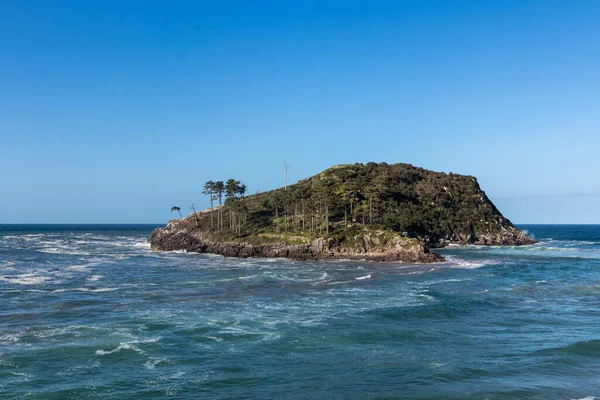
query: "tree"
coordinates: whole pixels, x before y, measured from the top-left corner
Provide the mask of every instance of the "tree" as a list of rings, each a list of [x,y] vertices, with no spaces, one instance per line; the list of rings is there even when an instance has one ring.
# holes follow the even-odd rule
[[[285,185],[284,187],[286,191],[287,189],[287,180],[289,165],[286,160],[285,162],[284,160],[285,177],[285,182],[284,180]]]
[[[242,183],[238,181],[239,184],[237,185],[236,190],[236,194],[240,196],[243,200],[244,198],[246,191],[247,193],[247,188],[245,184],[240,184]]]
[[[332,194],[332,187],[331,187],[334,183],[334,178],[326,175],[320,177],[314,182],[313,187],[314,192],[319,200],[321,214],[324,216],[325,222],[326,233],[329,233],[329,199]],[[319,225],[321,225],[321,221],[319,221]]]
[[[179,213],[180,217],[181,220],[182,218],[182,216],[180,210],[181,210],[180,207],[176,206],[174,206],[171,208],[171,212],[176,211]]]
[[[240,185],[240,181],[239,181],[229,178],[225,184],[225,194],[227,199],[235,199],[238,191],[238,186]]]
[[[275,190],[276,191],[273,191],[271,196],[269,200],[268,201],[268,207],[274,210],[275,215],[274,216],[274,221],[276,229],[276,232],[279,233],[280,232],[279,209],[281,208],[282,198],[281,194],[279,191]]]
[[[373,224],[373,202],[377,199],[379,195],[379,191],[377,187],[375,185],[371,185],[366,187],[363,191],[363,193],[365,197],[368,201],[368,206],[369,224]]]
[[[198,216],[196,212],[195,205],[193,202],[190,207],[190,210],[192,210],[194,216],[196,227],[198,227]]]
[[[203,192],[202,193],[209,196],[211,212],[211,228],[215,227],[214,226],[213,217],[213,202],[215,199],[215,182],[211,181],[209,181],[205,183]]]
[[[220,228],[221,230],[223,229],[222,208],[222,197],[225,191],[225,185],[223,181],[216,181],[218,182],[214,182],[214,190],[219,201],[218,218],[217,224]]]
[[[347,204],[351,205],[350,206],[350,212],[351,218],[353,215],[353,204],[357,201],[358,197],[358,191],[356,186],[353,182],[346,181],[336,189],[335,194],[342,200],[344,209],[344,222],[347,226]]]
[[[241,222],[239,216],[232,211],[239,211],[241,215],[245,215],[244,211],[246,206],[244,197],[247,190],[246,186],[239,181],[234,179],[228,179],[225,185],[226,204],[230,207],[230,228],[238,232],[238,235],[241,231]]]

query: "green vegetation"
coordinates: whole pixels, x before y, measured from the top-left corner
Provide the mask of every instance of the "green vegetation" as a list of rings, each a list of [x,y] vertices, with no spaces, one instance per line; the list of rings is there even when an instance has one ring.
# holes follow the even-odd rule
[[[429,239],[435,241],[457,237],[474,237],[478,234],[496,232],[513,224],[503,217],[481,189],[474,177],[433,172],[407,164],[368,163],[340,165],[328,169],[314,176],[277,190],[246,196],[246,186],[239,181],[230,178],[225,183],[209,181],[205,184],[203,193],[209,196],[210,210],[193,214],[188,218],[199,229],[212,232],[213,236],[229,240],[250,242],[256,244],[276,242],[293,244],[310,242],[314,237],[329,237],[351,245],[351,239],[366,231],[372,232],[376,230],[388,232],[396,238],[398,233],[407,232],[409,238]],[[216,219],[214,203],[217,199],[219,203]],[[223,215],[230,219],[227,227],[223,222]],[[223,193],[227,199],[222,202]]]

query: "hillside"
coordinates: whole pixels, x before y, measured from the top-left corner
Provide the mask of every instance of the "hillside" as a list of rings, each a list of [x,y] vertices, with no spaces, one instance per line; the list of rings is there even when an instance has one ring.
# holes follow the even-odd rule
[[[475,177],[429,171],[406,164],[369,163],[334,166],[314,176],[283,188],[247,196],[231,191],[222,206],[189,215],[182,221],[173,221],[171,231],[184,230],[202,237],[203,241],[241,243],[253,246],[278,245],[305,246],[319,238],[327,240],[334,252],[340,252],[364,254],[370,251],[387,252],[384,245],[372,247],[365,245],[365,236],[387,237],[389,241],[399,242],[413,240],[423,246],[425,253],[428,247],[440,247],[451,244],[516,245],[530,244],[535,242],[520,231],[498,211],[479,186]],[[217,195],[212,198],[217,204]],[[166,246],[154,245],[159,249]]]

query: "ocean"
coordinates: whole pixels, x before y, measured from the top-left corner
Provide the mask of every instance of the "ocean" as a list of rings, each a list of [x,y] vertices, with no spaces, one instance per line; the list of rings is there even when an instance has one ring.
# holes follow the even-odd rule
[[[353,261],[299,262],[277,259],[231,259],[210,255],[150,251],[147,239],[154,225],[4,225],[0,227],[0,397],[11,399],[232,399],[364,399],[385,398],[418,399],[590,399],[600,395],[600,226],[520,225],[540,242],[526,247],[450,247],[439,251],[449,260],[441,264],[409,265]]]

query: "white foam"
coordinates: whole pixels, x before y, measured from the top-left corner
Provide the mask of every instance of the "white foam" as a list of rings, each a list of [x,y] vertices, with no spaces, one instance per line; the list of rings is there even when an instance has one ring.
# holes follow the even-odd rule
[[[570,399],[573,400],[594,400],[599,399],[598,397],[594,396],[586,396],[586,397],[579,399]]]
[[[104,351],[106,350],[98,350],[94,353],[97,355],[104,355],[113,354],[119,352],[123,350],[130,350],[136,352],[140,354],[146,354],[143,350],[133,344],[142,343],[147,343],[152,342],[152,338],[150,341],[137,341],[126,343],[120,343],[118,347],[112,350]]]
[[[41,284],[46,282],[50,280],[50,278],[33,273],[28,273],[15,276],[0,276],[0,280],[10,283],[28,285],[32,285]]]
[[[455,256],[447,255],[445,257],[448,262],[444,265],[451,268],[470,269],[477,269],[485,266],[497,264],[501,261],[495,260],[469,260],[461,259]]]
[[[145,343],[155,343],[159,341],[159,338],[157,337],[155,338],[153,338],[141,340],[136,340],[128,343],[132,344]]]
[[[21,337],[24,333],[25,332],[21,332],[19,333],[11,334],[7,334],[0,336],[0,343],[4,342],[5,343],[7,342],[16,343],[20,341]]]
[[[53,293],[58,293],[71,291],[90,292],[106,292],[118,290],[120,289],[117,287],[113,288],[109,287],[103,288],[91,288],[79,287],[77,288],[69,288],[57,289],[50,292]]]
[[[90,276],[87,280],[90,281],[97,281],[103,277],[100,275],[94,275]]]
[[[355,278],[355,280],[362,280],[371,279],[372,275],[373,274],[368,274],[368,275]]]
[[[93,292],[106,292],[119,290],[118,286],[114,288],[108,287],[104,288],[98,288],[94,289],[84,288],[79,288],[73,289],[78,291]]]
[[[66,255],[90,255],[90,253],[85,251],[78,250],[76,251],[66,246],[62,246],[60,247],[47,247],[39,249],[38,251],[45,253],[55,254]]]
[[[152,358],[143,365],[148,369],[152,370],[155,369],[156,366],[165,363],[167,363],[167,359],[165,358]]]
[[[110,351],[98,350],[94,353],[97,355],[106,355],[116,353],[121,351],[122,350],[132,350],[141,354],[144,354],[144,351],[134,346],[124,343],[122,343],[116,348]]]
[[[449,279],[443,279],[426,282],[427,285],[431,285],[436,284],[451,282],[456,282],[471,281],[471,279],[463,279],[451,278]]]
[[[87,270],[88,266],[89,265],[72,265],[74,266],[70,266],[63,269],[66,271],[72,271],[83,272]]]

